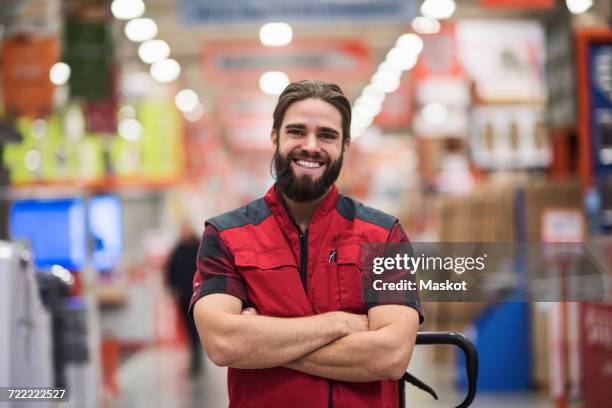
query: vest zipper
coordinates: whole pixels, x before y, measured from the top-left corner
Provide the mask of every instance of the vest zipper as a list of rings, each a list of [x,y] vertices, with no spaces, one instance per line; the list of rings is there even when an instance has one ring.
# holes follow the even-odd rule
[[[308,227],[306,227],[303,234],[299,231],[300,247],[300,271],[301,277],[305,292],[308,293],[307,284],[307,277],[308,269],[307,271],[308,261]],[[332,389],[332,381],[328,380],[329,387],[328,402],[328,408],[333,408]]]
[[[307,276],[308,270],[307,272],[308,262],[308,227],[306,227],[303,234],[299,231],[300,247],[300,272],[301,278],[305,292],[308,292],[307,280]]]

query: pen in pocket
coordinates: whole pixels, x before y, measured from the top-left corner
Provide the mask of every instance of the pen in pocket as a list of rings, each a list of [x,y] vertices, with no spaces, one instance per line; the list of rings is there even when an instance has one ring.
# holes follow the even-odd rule
[[[328,261],[329,263],[336,262],[336,257],[337,253],[336,249],[332,249],[330,252],[329,258]]]

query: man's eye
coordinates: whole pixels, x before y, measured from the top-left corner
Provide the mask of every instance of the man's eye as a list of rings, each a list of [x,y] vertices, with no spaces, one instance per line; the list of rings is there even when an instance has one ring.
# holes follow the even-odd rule
[[[301,135],[304,133],[300,130],[296,129],[291,129],[287,131],[289,132],[287,133],[297,135]]]
[[[324,139],[334,139],[337,137],[333,134],[329,133],[324,133],[326,134],[321,134],[321,136],[320,137]]]

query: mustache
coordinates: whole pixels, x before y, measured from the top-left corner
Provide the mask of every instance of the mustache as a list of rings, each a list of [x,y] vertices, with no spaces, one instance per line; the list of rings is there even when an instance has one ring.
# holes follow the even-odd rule
[[[308,160],[314,160],[323,162],[328,165],[330,161],[329,157],[319,152],[309,152],[305,150],[299,150],[289,155],[288,159],[293,160],[297,160],[301,159]]]

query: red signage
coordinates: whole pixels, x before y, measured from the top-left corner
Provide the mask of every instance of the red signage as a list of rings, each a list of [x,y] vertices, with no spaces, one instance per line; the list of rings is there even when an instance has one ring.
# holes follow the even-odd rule
[[[446,22],[441,24],[440,31],[435,34],[423,35],[424,48],[412,73],[413,77],[417,82],[433,76],[440,77],[451,77],[455,78],[464,76],[464,70],[459,59],[457,52],[458,47],[455,29],[455,24]]]
[[[409,127],[411,122],[414,104],[413,102],[412,81],[404,79],[399,89],[396,91],[387,95],[383,103],[381,112],[376,116],[376,124],[384,130],[395,130]]]
[[[59,43],[57,37],[38,37],[25,35],[11,38],[5,40],[1,50],[2,68],[2,85],[6,109],[9,114],[36,117],[45,115],[51,112],[54,87],[50,80],[49,74],[51,66],[58,61],[59,53]]]
[[[608,406],[612,400],[612,304],[582,303],[581,323],[582,329],[582,358],[584,379],[583,383],[584,397],[584,408],[596,408]]]
[[[205,79],[216,83],[220,81],[226,84],[251,83],[267,71],[281,71],[287,74],[291,80],[297,80],[305,78],[322,79],[329,81],[359,80],[366,79],[371,75],[373,67],[371,49],[366,43],[360,40],[338,40],[296,41],[285,47],[266,47],[256,42],[219,42],[207,44],[203,52],[203,68]]]
[[[555,4],[555,0],[480,0],[480,4],[484,7],[495,8],[508,8],[531,9],[550,9],[554,8]]]

